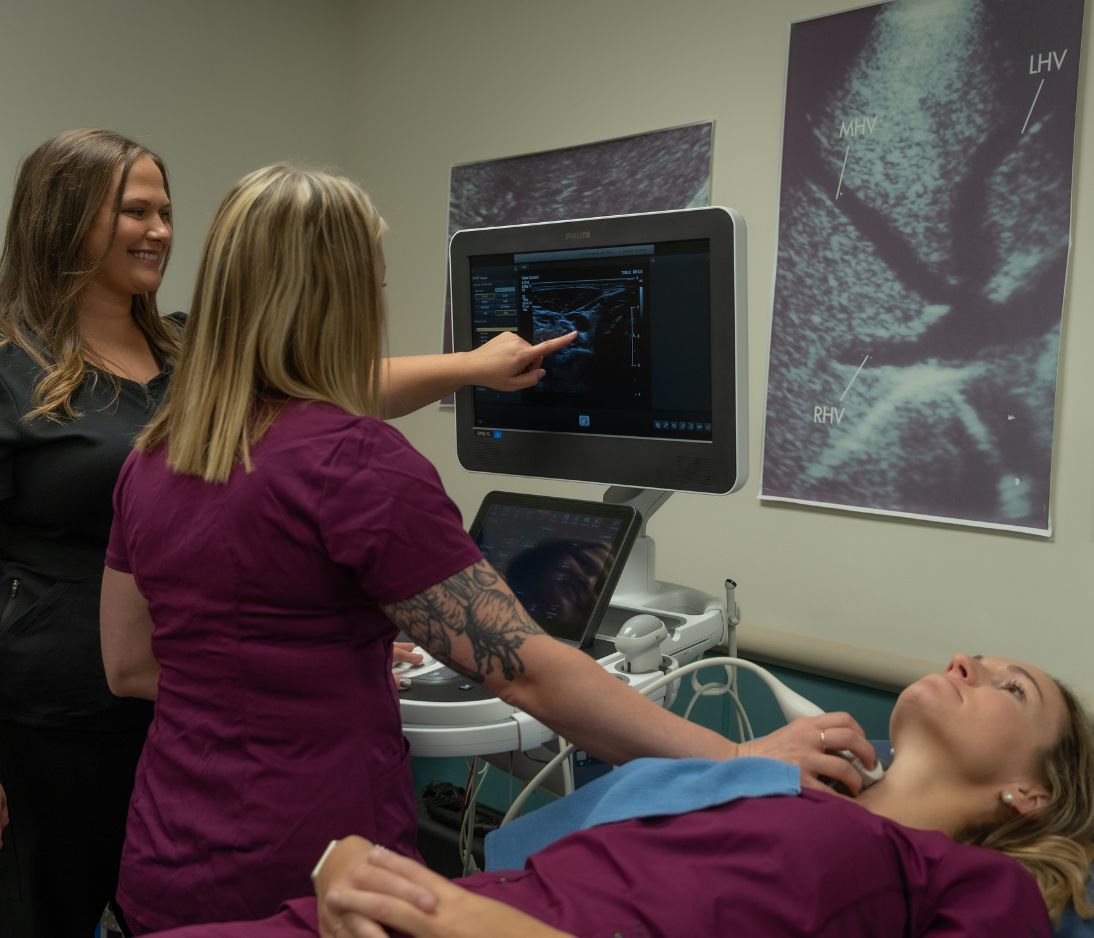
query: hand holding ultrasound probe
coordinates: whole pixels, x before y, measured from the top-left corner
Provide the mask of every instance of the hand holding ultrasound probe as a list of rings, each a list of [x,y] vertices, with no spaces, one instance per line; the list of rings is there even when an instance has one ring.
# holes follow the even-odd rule
[[[631,673],[664,669],[660,645],[668,636],[668,629],[658,617],[644,612],[625,621],[616,639],[616,649],[625,656],[620,670]],[[744,659],[718,656],[694,663],[689,670],[700,664],[704,667],[722,665],[745,668],[756,674],[772,692],[781,711],[789,723],[799,717],[816,717],[824,714],[823,710],[782,683],[766,670]],[[860,773],[863,790],[883,778],[884,770],[879,762],[870,770],[849,750],[836,750],[837,754],[846,759]],[[671,669],[665,678],[654,683],[658,686],[663,682],[673,682],[679,675]],[[823,730],[821,736],[822,748],[832,750],[825,743]]]

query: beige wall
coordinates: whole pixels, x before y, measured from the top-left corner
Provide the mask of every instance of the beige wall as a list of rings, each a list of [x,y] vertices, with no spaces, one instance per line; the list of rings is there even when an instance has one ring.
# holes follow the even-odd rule
[[[744,647],[773,647],[808,668],[818,651],[795,635],[829,639],[863,651],[852,656],[868,669],[893,654],[942,662],[957,647],[1040,661],[1094,694],[1094,435],[1088,402],[1094,399],[1094,376],[1088,363],[1094,351],[1094,266],[1088,263],[1094,237],[1091,180],[1077,173],[1074,248],[1062,360],[1054,494],[1055,539],[1043,539],[758,503],[760,432],[775,253],[781,114],[788,22],[854,6],[829,0],[596,0],[463,0],[372,4],[360,29],[358,86],[376,89],[378,74],[388,77],[387,91],[364,108],[356,142],[360,170],[393,227],[388,243],[392,349],[400,353],[435,347],[439,337],[448,167],[452,164],[580,143],[705,119],[715,120],[712,201],[737,208],[748,221],[752,478],[743,491],[725,498],[675,494],[652,521],[660,577],[718,593],[727,574],[740,582]],[[598,498],[598,487],[466,474],[455,462],[451,415],[432,407],[399,424],[437,465],[468,520],[489,488],[552,492]],[[1083,64],[1078,153],[1090,153],[1089,69]],[[826,648],[826,671],[848,650]]]
[[[340,165],[350,162],[351,82],[353,0],[180,0],[143,4],[113,0],[0,0],[0,217],[6,219],[18,160],[57,131],[78,127],[109,127],[131,136],[161,154],[167,162],[176,210],[176,241],[172,264],[160,294],[164,310],[187,308],[200,244],[220,197],[243,172],[286,158]]]
[[[1086,64],[1081,81],[1074,246],[1061,367],[1052,541],[758,503],[760,429],[774,260],[781,108],[788,22],[853,5],[822,0],[298,0],[172,0],[143,6],[112,0],[0,0],[0,213],[6,215],[17,159],[42,139],[67,127],[107,125],[141,138],[168,158],[178,212],[177,252],[163,292],[163,308],[185,308],[202,233],[219,196],[241,172],[286,157],[339,166],[365,182],[389,222],[390,346],[395,353],[432,351],[440,346],[448,170],[453,163],[511,155],[709,119],[715,120],[713,201],[738,208],[749,224],[752,479],[743,491],[727,498],[676,494],[651,522],[661,577],[718,593],[726,575],[739,580],[745,646],[763,646],[776,630],[804,669],[819,660],[817,646],[794,636],[845,643],[824,649],[826,671],[853,647],[867,664],[904,657],[941,661],[956,647],[1031,658],[1094,693],[1094,440],[1088,402],[1093,399],[1094,271],[1089,263],[1094,207],[1080,155],[1091,150]],[[431,407],[398,424],[433,461],[469,521],[484,492],[494,487],[599,498],[599,487],[469,475],[455,464],[451,413]]]

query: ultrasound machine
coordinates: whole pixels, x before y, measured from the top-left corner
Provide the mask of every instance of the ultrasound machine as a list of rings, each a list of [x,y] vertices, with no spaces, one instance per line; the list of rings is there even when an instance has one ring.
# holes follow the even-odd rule
[[[487,495],[470,528],[471,535],[538,624],[556,638],[581,647],[615,675],[639,689],[716,647],[733,651],[736,617],[725,600],[686,586],[656,580],[654,543],[645,530],[650,517],[674,491],[722,494],[741,488],[747,477],[747,404],[744,224],[733,210],[714,207],[458,231],[450,244],[454,350],[471,350],[503,331],[514,331],[532,343],[577,330],[576,341],[547,361],[547,376],[536,387],[514,393],[466,387],[456,394],[456,438],[459,461],[467,471],[606,484],[603,501],[555,498],[499,491]],[[428,656],[424,665],[408,670],[412,687],[400,695],[404,730],[415,756],[463,756],[527,752],[555,738],[553,732]],[[668,706],[673,695],[670,684],[650,696]]]

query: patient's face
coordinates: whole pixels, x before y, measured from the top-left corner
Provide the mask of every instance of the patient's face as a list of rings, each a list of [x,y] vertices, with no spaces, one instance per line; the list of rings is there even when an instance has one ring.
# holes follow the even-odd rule
[[[1007,782],[1033,772],[1040,753],[1057,742],[1067,719],[1064,699],[1054,679],[1034,666],[1009,659],[957,654],[944,672],[928,676],[908,687],[901,695],[894,710],[891,727],[894,748],[901,753],[904,736],[915,746],[934,746],[967,780],[980,783]]]

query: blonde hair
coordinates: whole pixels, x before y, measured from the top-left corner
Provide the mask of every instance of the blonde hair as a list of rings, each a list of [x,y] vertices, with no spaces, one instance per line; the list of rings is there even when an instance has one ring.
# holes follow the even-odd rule
[[[42,144],[22,162],[17,179],[0,262],[0,345],[14,343],[28,353],[44,372],[33,392],[34,409],[22,418],[29,421],[41,416],[54,421],[81,416],[71,402],[88,374],[77,316],[80,292],[93,280],[103,257],[91,259],[82,256],[84,242],[98,212],[110,194],[120,168],[113,204],[112,241],[124,189],[133,164],[142,157],[151,158],[162,174],[165,191],[170,192],[166,168],[159,156],[120,134],[104,129],[82,129],[61,133]],[[131,308],[132,317],[164,361],[173,362],[179,341],[178,327],[160,318],[154,293],[134,295]],[[116,378],[108,374],[117,395],[120,386]]]
[[[1039,776],[1050,794],[1048,802],[1033,812],[1012,815],[1002,825],[965,832],[958,840],[1003,852],[1020,862],[1034,877],[1053,919],[1058,920],[1070,903],[1081,918],[1094,916],[1086,885],[1094,858],[1094,733],[1090,716],[1067,687],[1057,682],[1065,701],[1066,721],[1060,739],[1041,756]]]
[[[287,399],[327,401],[357,415],[377,413],[384,318],[380,240],[385,225],[366,195],[352,181],[322,172],[278,164],[250,173],[236,184],[220,204],[204,246],[182,350],[167,400],[136,443],[144,452],[166,443],[168,465],[176,472],[199,476],[208,481],[225,482],[238,462],[251,471],[251,446],[262,436]]]

